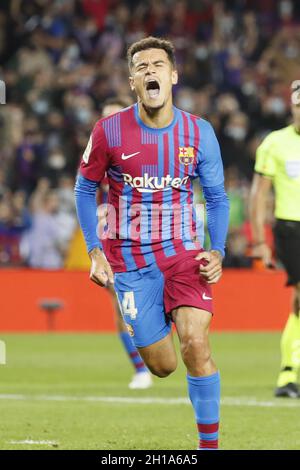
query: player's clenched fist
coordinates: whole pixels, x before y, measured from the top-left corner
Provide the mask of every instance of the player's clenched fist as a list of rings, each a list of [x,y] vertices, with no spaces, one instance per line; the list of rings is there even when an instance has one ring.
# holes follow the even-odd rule
[[[204,251],[198,254],[195,259],[200,261],[201,260],[205,260],[205,262],[201,263],[199,269],[200,274],[206,279],[209,284],[216,283],[221,278],[222,274],[222,256],[220,252],[216,250],[212,250],[210,251]]]
[[[92,264],[91,263],[90,279],[97,284],[103,287],[114,283],[113,273],[111,268],[102,251],[98,248],[95,248],[89,252],[89,254]]]

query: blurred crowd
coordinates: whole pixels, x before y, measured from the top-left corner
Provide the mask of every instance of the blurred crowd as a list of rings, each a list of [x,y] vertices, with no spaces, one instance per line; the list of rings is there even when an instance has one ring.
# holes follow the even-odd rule
[[[0,79],[6,83],[6,104],[0,107],[0,266],[25,265],[44,268],[59,268],[63,266],[68,248],[77,226],[73,197],[73,185],[80,157],[87,143],[90,131],[101,113],[101,106],[107,98],[115,96],[130,97],[127,66],[125,57],[128,44],[149,35],[168,37],[174,42],[180,79],[174,91],[176,106],[211,120],[220,141],[225,168],[227,189],[231,203],[231,217],[226,266],[248,266],[251,262],[247,251],[250,235],[247,208],[256,148],[266,134],[289,123],[290,83],[300,76],[300,2],[288,0],[238,0],[232,1],[186,0],[0,0]],[[269,223],[272,224],[272,200],[270,196]]]

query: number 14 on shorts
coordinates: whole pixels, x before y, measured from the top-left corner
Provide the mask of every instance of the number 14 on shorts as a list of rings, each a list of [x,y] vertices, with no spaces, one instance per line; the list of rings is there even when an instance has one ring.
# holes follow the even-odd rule
[[[137,315],[138,311],[135,305],[134,292],[132,291],[128,291],[124,293],[124,294],[122,302],[122,310],[124,315],[129,315],[132,320],[135,320]]]

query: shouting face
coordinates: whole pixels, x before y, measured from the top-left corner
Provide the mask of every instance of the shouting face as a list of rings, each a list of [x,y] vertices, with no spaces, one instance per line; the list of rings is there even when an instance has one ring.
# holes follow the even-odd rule
[[[168,101],[172,99],[172,86],[176,84],[178,79],[177,72],[171,63],[165,50],[163,49],[159,49],[151,48],[135,53],[132,60],[130,83],[131,88],[136,94],[139,101],[141,101],[144,107],[150,110],[156,110],[162,108]]]

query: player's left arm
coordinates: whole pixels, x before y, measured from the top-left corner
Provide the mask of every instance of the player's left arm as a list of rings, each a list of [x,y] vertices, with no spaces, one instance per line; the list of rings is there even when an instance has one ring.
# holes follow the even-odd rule
[[[206,260],[200,266],[200,274],[206,279],[208,283],[216,283],[220,278],[222,274],[222,263],[225,252],[225,245],[229,223],[229,201],[224,186],[224,177],[223,166],[219,144],[212,127],[207,121],[201,120],[199,125],[200,127],[200,146],[198,154],[198,158],[197,171],[199,175],[206,203],[207,221],[211,244],[211,250],[197,254],[196,260]]]

